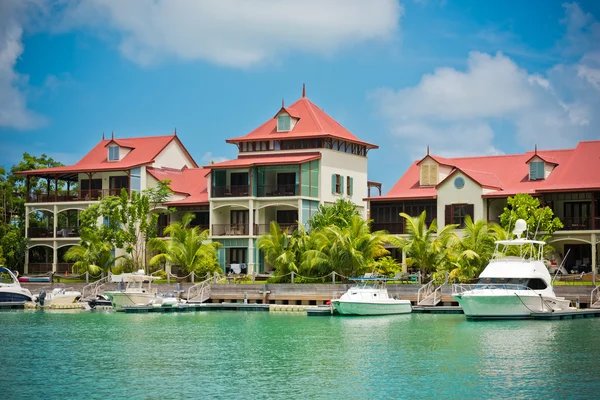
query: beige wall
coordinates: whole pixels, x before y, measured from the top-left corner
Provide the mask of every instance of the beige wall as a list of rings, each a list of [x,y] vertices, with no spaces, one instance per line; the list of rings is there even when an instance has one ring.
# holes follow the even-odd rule
[[[441,227],[446,225],[445,216],[445,205],[466,203],[474,205],[474,220],[485,219],[486,215],[485,202],[482,198],[482,190],[481,186],[462,173],[458,172],[438,186],[437,193],[438,197],[437,202],[438,225]],[[457,189],[454,184],[455,178],[462,177],[465,182],[463,189]]]
[[[155,161],[152,166],[156,168],[165,167],[178,169],[182,169],[184,166],[193,167],[193,162],[176,140],[172,140],[167,146],[155,159]]]

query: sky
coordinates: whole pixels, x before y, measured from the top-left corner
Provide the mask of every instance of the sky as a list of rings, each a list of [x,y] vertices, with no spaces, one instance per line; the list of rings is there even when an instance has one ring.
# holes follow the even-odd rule
[[[119,138],[171,134],[175,131],[200,166],[237,157],[237,148],[224,140],[247,134],[277,113],[283,99],[288,105],[300,98],[303,82],[309,98],[360,139],[380,146],[369,152],[369,180],[381,182],[386,193],[414,160],[424,157],[428,145],[432,154],[446,157],[519,153],[534,149],[574,148],[580,140],[600,140],[600,1],[509,0],[495,1],[439,0],[314,0],[292,1],[263,0],[175,1],[157,0],[0,0],[0,167],[18,163],[24,151],[38,156],[44,153],[65,164],[74,164],[105,135]]]

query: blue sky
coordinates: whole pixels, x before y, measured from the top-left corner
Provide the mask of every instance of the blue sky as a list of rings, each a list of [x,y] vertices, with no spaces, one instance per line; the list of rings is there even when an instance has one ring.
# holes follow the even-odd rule
[[[75,1],[53,0],[4,0],[0,2],[0,165],[8,166],[19,161],[23,152],[45,153],[66,164],[74,163],[101,139],[102,133],[125,137],[177,133],[199,164],[236,157],[236,147],[225,143],[225,139],[246,134],[275,114],[283,97],[288,105],[299,97],[305,81],[309,98],[361,139],[381,146],[369,154],[369,179],[382,182],[386,193],[414,159],[423,157],[428,144],[434,154],[449,156],[512,153],[541,148],[574,147],[579,140],[600,139],[600,2],[591,0],[570,3],[548,0],[515,1],[391,0],[220,1],[102,0]]]

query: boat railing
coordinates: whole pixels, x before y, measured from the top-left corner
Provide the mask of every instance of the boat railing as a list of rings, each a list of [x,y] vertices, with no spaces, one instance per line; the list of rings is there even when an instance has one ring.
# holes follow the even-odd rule
[[[533,290],[526,285],[518,284],[514,284],[506,283],[508,284],[496,283],[480,283],[476,284],[452,284],[452,295],[460,295],[465,292],[483,290]]]
[[[595,305],[598,302],[600,302],[600,286],[596,286],[591,292],[590,299],[590,307]]]
[[[83,287],[81,296],[81,300],[91,298],[95,298],[105,285],[105,284],[109,282],[111,278],[111,274],[104,277]]]
[[[419,303],[426,298],[433,294],[436,289],[435,288],[433,280],[419,288],[418,293],[418,297],[417,304]]]

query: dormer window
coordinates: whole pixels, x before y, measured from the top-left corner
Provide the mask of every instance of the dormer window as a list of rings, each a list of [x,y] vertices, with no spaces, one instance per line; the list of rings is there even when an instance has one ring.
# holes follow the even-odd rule
[[[528,164],[530,169],[529,176],[530,180],[543,180],[545,177],[545,163],[542,161],[532,161]]]
[[[108,161],[119,161],[119,146],[115,145],[112,145],[108,147]]]
[[[277,131],[280,132],[286,132],[291,130],[291,119],[290,115],[285,114],[281,114],[277,116]]]
[[[420,186],[434,186],[438,184],[438,164],[434,163],[429,164],[422,164],[420,167]]]

